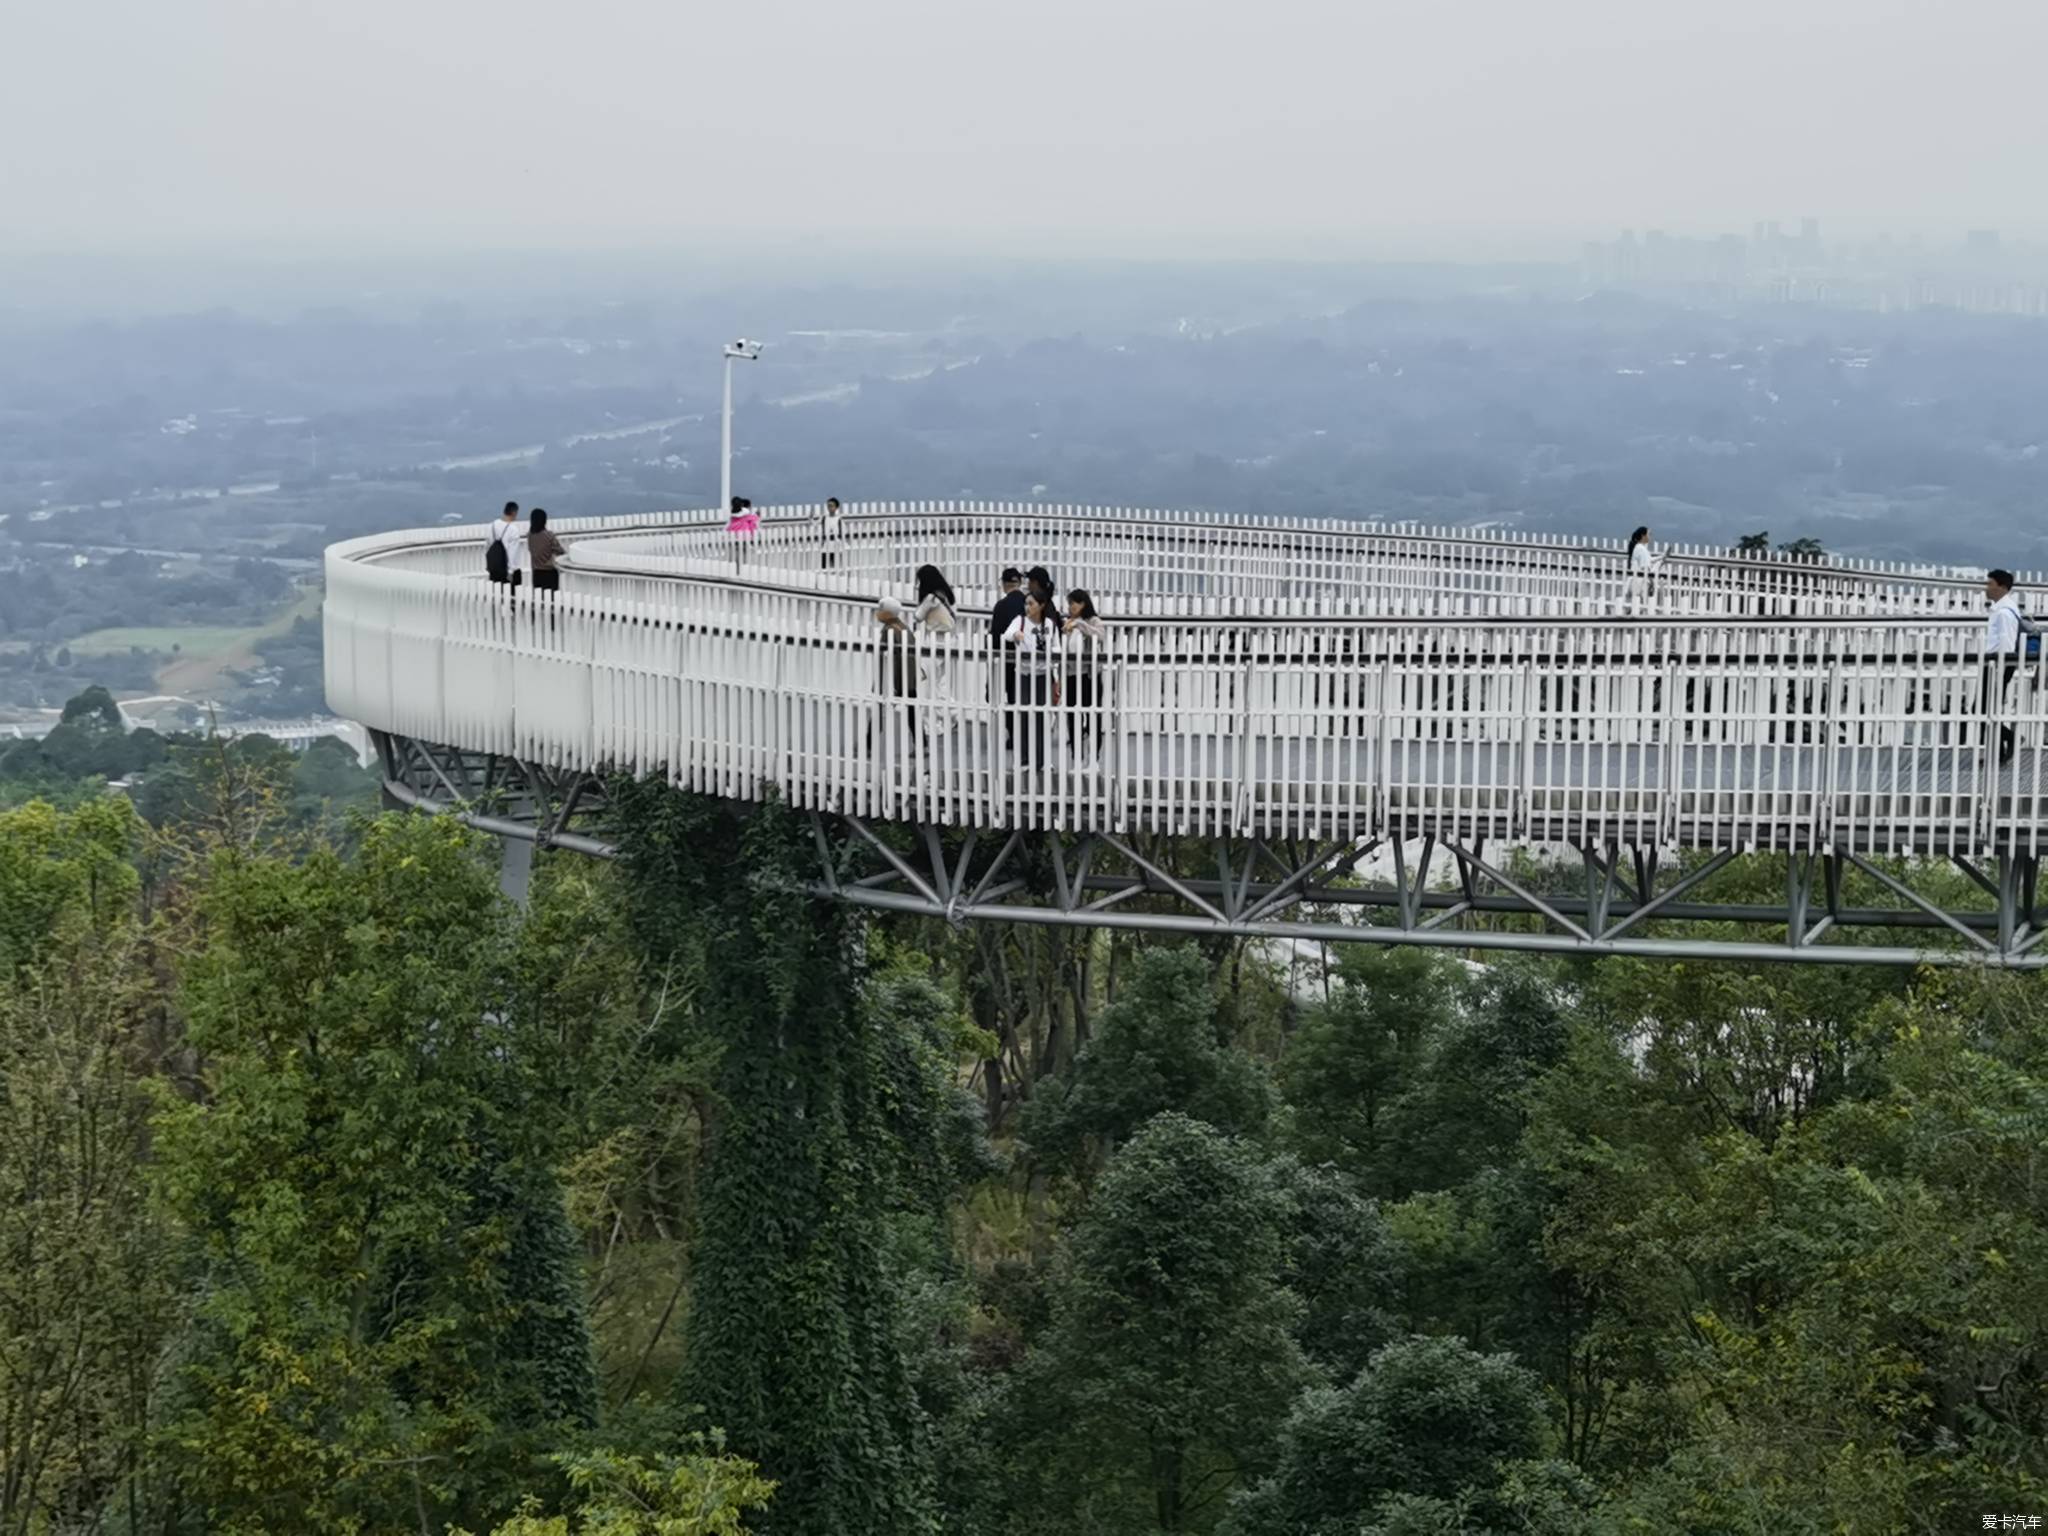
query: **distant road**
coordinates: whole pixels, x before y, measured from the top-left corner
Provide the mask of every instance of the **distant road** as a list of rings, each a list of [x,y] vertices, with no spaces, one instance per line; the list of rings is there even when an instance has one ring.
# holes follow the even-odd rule
[[[189,549],[178,550],[121,544],[54,542],[37,541],[32,547],[41,550],[106,555],[129,553],[164,559],[195,559],[201,552]],[[276,565],[284,569],[302,572],[314,572],[321,568],[319,557],[269,555],[260,553],[210,550],[203,552],[215,558],[255,560]]]
[[[547,442],[510,449],[457,457],[410,466],[411,469],[441,471],[480,468],[525,461],[539,456],[551,445]],[[703,412],[606,429],[589,431],[568,436],[552,446],[567,448],[588,442],[617,440],[667,430],[680,425],[704,420]]]
[[[352,478],[372,481],[380,475],[484,468],[527,461],[539,456],[551,446],[569,448],[588,442],[619,440],[662,431],[706,419],[702,412],[571,434],[553,443],[545,442],[422,463],[388,466]],[[215,486],[141,492],[125,497],[29,509],[16,513],[0,512],[0,525],[18,515],[24,522],[39,523],[64,515],[144,505],[160,505],[268,494],[282,489],[278,481],[233,484],[225,489]],[[137,553],[159,553],[138,547]],[[317,559],[305,563],[317,567]]]

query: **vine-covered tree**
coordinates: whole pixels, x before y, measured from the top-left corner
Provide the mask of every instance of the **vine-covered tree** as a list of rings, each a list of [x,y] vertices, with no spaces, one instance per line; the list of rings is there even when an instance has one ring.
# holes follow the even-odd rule
[[[801,894],[817,856],[811,829],[779,804],[747,814],[655,784],[619,784],[613,800],[630,840],[628,871],[642,944],[658,964],[682,949],[700,957],[696,1018],[718,1053],[708,1110],[684,1367],[675,1400],[725,1431],[734,1450],[759,1464],[779,1485],[764,1530],[905,1536],[935,1528],[937,1518],[928,1429],[902,1349],[899,1294],[890,1275],[888,1229],[903,1186],[883,1029],[862,1006],[863,925],[847,907]]]

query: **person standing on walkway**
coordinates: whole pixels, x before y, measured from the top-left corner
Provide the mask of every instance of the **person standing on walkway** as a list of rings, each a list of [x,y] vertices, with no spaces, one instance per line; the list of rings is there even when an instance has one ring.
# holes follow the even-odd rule
[[[820,517],[821,570],[829,572],[836,570],[838,563],[838,545],[841,529],[842,512],[840,500],[836,496],[827,498]]]
[[[1988,571],[1985,589],[1990,606],[1984,644],[1982,708],[1987,720],[1986,739],[1988,745],[1990,716],[2003,701],[2006,684],[2017,669],[2021,653],[2022,616],[2014,589],[2015,578],[2010,571],[2001,568]],[[2009,761],[2014,754],[2015,728],[2008,724],[1999,729],[1999,762]]]
[[[917,657],[914,630],[916,618],[899,599],[885,595],[873,613],[882,631],[879,651],[881,668],[880,687],[884,697],[907,700],[902,715],[904,730],[899,742],[905,747],[916,739],[916,712],[914,702],[918,695]]]
[[[1046,732],[1048,708],[1060,703],[1060,632],[1049,605],[1033,593],[1027,595],[1025,610],[1005,633],[1005,643],[1016,655],[1017,675],[1016,702],[1010,714],[1028,716],[1024,728],[1025,746],[1019,760],[1022,767],[1041,769],[1047,764]],[[1014,744],[1018,731],[1013,725],[1011,739]]]
[[[1004,715],[1006,744],[1014,751],[1013,719],[1017,697],[1016,651],[1004,642],[1009,629],[1024,613],[1027,599],[1023,589],[1023,575],[1013,567],[1005,567],[999,578],[1001,594],[991,613],[990,640],[992,648],[1002,653],[1006,709]]]
[[[942,570],[927,563],[916,570],[916,599],[912,614],[913,626],[935,636],[954,634],[957,629],[956,597]],[[941,706],[951,706],[954,695],[946,641],[925,646],[918,689]],[[943,730],[956,718],[947,707],[926,711],[926,731]]]
[[[528,562],[532,573],[534,590],[552,593],[559,589],[559,562],[566,556],[566,549],[559,537],[548,528],[548,515],[544,509],[536,508],[531,513],[526,542]]]
[[[521,583],[521,573],[525,563],[525,541],[518,523],[518,504],[509,500],[504,506],[499,520],[490,527],[485,553],[486,570],[489,581],[495,584],[506,584],[516,589]]]
[[[1090,592],[1077,588],[1068,594],[1067,615],[1060,629],[1065,662],[1066,706],[1075,712],[1069,740],[1077,765],[1090,770],[1098,765],[1094,709],[1097,703],[1102,649],[1107,627],[1094,606]]]
[[[1028,594],[1038,597],[1049,615],[1057,613],[1058,605],[1054,582],[1046,568],[1041,565],[1032,567],[1026,574],[1025,579]]]
[[[1643,526],[1632,532],[1628,542],[1628,575],[1626,581],[1627,605],[1634,611],[1646,611],[1654,591],[1655,575],[1662,565],[1664,557],[1653,551],[1649,527]]]

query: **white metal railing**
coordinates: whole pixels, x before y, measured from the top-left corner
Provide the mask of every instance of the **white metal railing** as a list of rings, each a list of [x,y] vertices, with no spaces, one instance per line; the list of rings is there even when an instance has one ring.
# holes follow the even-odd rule
[[[1392,529],[1358,523],[1257,520],[993,503],[883,505],[850,507],[828,552],[810,508],[769,509],[755,540],[736,544],[709,515],[556,523],[573,540],[586,587],[670,574],[676,559],[705,562],[752,582],[867,594],[907,590],[919,564],[937,564],[970,606],[992,602],[994,577],[1005,566],[1045,565],[1065,587],[1084,586],[1125,615],[1419,616],[1518,617],[1691,613],[1821,616],[1836,614],[1980,614],[1984,605],[1981,575],[1956,576],[1882,563],[1739,556],[1690,546],[1666,546],[1661,570],[1645,585],[1632,584],[1620,546],[1567,539],[1516,540],[1485,532]],[[448,549],[448,574],[476,574],[478,561]],[[477,529],[434,530],[452,544],[473,544]],[[644,582],[618,593],[654,602],[662,589]]]
[[[559,596],[509,592],[481,581],[480,529],[382,536],[335,547],[328,556],[327,673],[330,706],[381,730],[571,767],[663,773],[677,785],[746,801],[777,792],[797,806],[952,825],[1313,837],[1432,833],[1447,838],[1879,852],[2035,852],[2043,816],[2048,694],[2038,662],[1986,672],[1980,617],[1659,615],[1652,617],[1315,617],[1298,597],[1227,618],[1112,614],[1109,639],[1041,695],[1027,680],[1013,702],[1003,660],[972,613],[953,634],[894,639],[874,624],[859,572],[734,573],[731,559],[641,554],[648,567],[599,576],[578,567]],[[643,519],[560,525],[579,562],[615,539],[657,537]],[[2001,763],[1998,732],[2015,731],[2018,753]]]

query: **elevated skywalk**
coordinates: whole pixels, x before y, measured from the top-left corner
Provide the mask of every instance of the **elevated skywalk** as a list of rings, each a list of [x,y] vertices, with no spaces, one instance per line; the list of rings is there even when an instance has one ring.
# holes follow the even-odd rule
[[[485,814],[472,805],[475,762],[507,765],[501,784],[576,783],[575,812],[596,806],[607,773],[649,774],[740,803],[775,797],[885,847],[1029,836],[1153,863],[1139,894],[1176,894],[1139,842],[1201,840],[1241,850],[1245,901],[1266,877],[1253,850],[1294,879],[1288,848],[1439,849],[1460,881],[1506,890],[1508,848],[1609,870],[1651,856],[1664,872],[1761,851],[1819,871],[1785,909],[1786,949],[1807,949],[1802,917],[1815,890],[1839,914],[1842,878],[1897,882],[1887,858],[1948,859],[1993,906],[1951,914],[1903,892],[1899,926],[1948,928],[1970,958],[2033,965],[2031,891],[2044,812],[2048,694],[2038,660],[1986,667],[1981,580],[1879,567],[1674,552],[1651,583],[1631,586],[1619,549],[1361,527],[1171,519],[1068,509],[926,506],[850,511],[827,564],[814,517],[771,512],[748,544],[705,519],[558,521],[572,556],[561,594],[510,593],[483,580],[482,528],[389,534],[328,552],[327,662],[330,705],[378,732],[394,794]],[[1109,635],[1072,661],[1091,686],[1014,704],[982,618],[997,569],[1037,564],[1096,594]],[[879,595],[907,596],[923,563],[945,568],[964,604],[958,630],[892,638],[872,618]],[[966,890],[940,901],[939,879],[896,885],[936,913],[960,917]],[[600,844],[556,813],[538,835]],[[1570,945],[1598,945],[1600,935],[1559,909]]]

